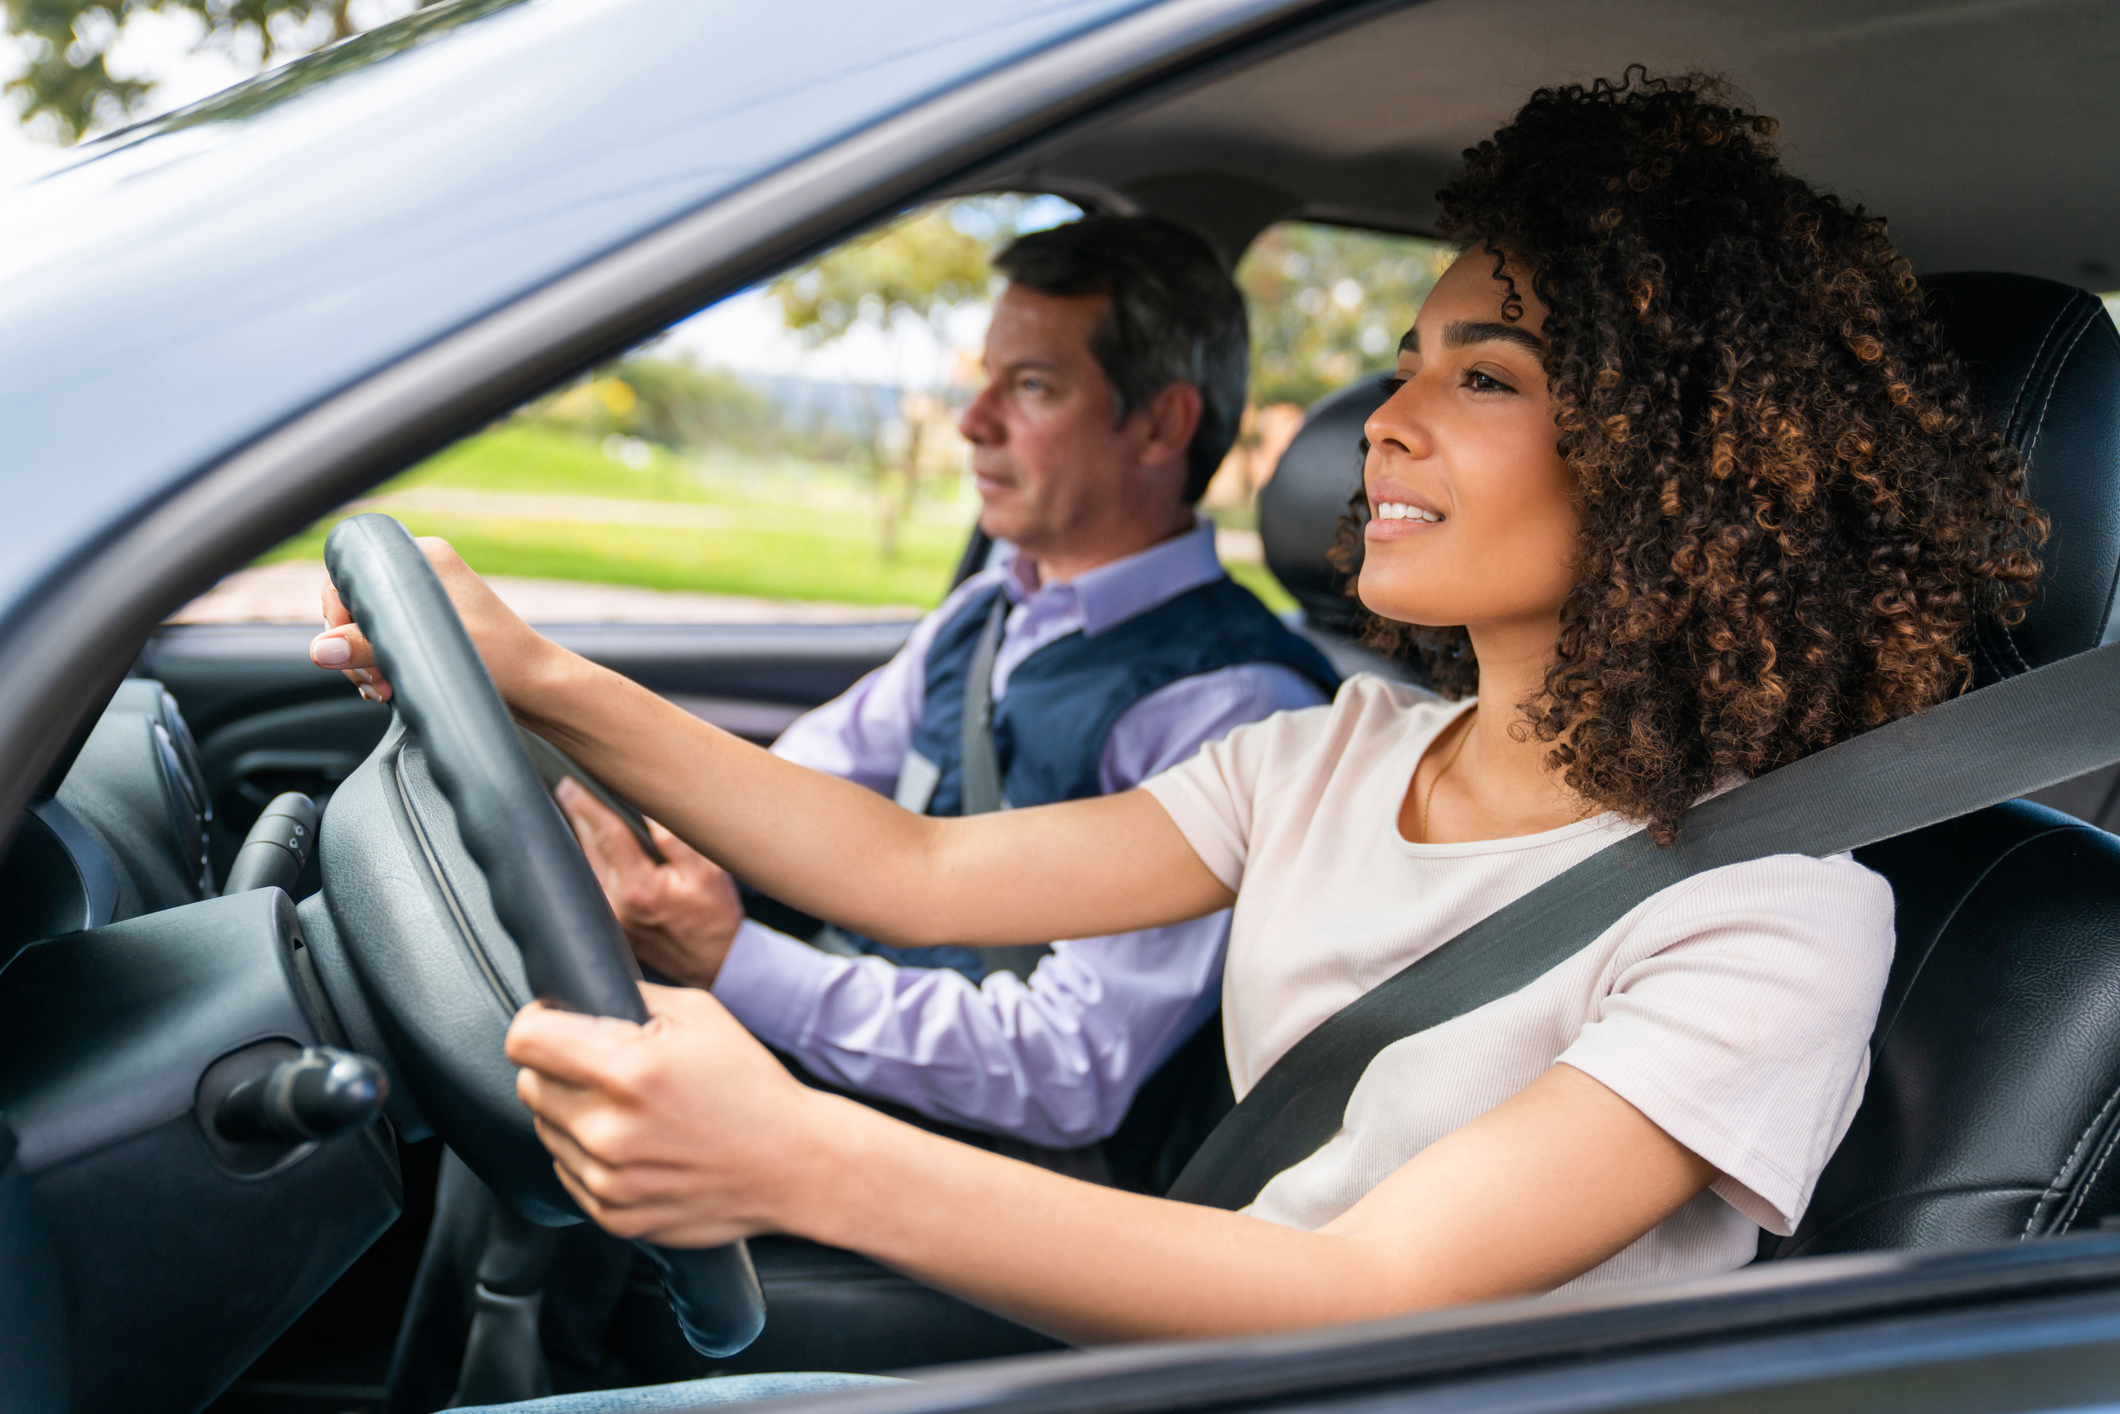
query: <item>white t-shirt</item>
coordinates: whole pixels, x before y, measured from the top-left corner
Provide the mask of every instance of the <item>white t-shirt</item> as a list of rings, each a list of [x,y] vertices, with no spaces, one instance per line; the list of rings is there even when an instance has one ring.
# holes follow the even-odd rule
[[[1270,1180],[1248,1213],[1305,1230],[1328,1223],[1424,1148],[1512,1096],[1562,1061],[1617,1092],[1724,1176],[1651,1232],[1565,1289],[1716,1273],[1753,1259],[1759,1227],[1786,1234],[1801,1216],[1819,1174],[1850,1123],[1867,1079],[1868,1046],[1893,950],[1893,899],[1887,882],[1844,855],[1821,860],[1790,854],[1704,872],[1652,896],[1581,952],[1518,992],[1383,1049],[1350,1096],[1343,1129],[1314,1155]],[[1330,706],[1284,713],[1241,728],[1146,784],[1211,871],[1236,892],[1223,991],[1228,1061],[1239,1098],[1298,1040],[1348,1003],[1471,925],[1639,827],[1609,814],[1527,837],[1453,844],[1411,844],[1396,825],[1408,784],[1426,747],[1469,703],[1450,704],[1372,677],[1353,677]]]

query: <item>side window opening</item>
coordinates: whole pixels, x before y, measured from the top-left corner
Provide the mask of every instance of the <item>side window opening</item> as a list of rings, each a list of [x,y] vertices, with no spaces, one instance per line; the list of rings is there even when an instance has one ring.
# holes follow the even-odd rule
[[[1056,196],[1001,194],[924,206],[795,270],[718,302],[622,357],[527,405],[331,513],[176,613],[172,622],[314,621],[319,613],[324,539],[340,518],[372,509],[392,513],[416,534],[445,536],[528,618],[536,622],[848,622],[913,618],[941,601],[979,510],[955,420],[979,386],[979,346],[993,289],[989,257],[1015,235],[1072,220],[1078,209]]]
[[[1016,235],[1074,219],[1078,208],[1052,195],[998,194],[924,206],[778,278],[730,296],[616,360],[528,404],[316,522],[173,615],[172,622],[314,622],[320,609],[323,540],[340,518],[372,509],[392,513],[417,534],[445,536],[532,622],[806,623],[912,619],[941,601],[980,509],[956,420],[981,383],[979,350],[995,288],[989,258]],[[1294,603],[1263,565],[1254,503],[1311,401],[1391,362],[1398,339],[1451,252],[1442,242],[1317,223],[1281,222],[1257,237],[1236,270],[1252,316],[1252,390],[1239,439],[1202,500],[1230,573],[1278,611]]]

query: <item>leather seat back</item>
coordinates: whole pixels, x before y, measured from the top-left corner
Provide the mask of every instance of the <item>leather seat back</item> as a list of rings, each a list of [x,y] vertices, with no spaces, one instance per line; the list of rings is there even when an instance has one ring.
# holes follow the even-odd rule
[[[1872,1045],[1872,1072],[1862,1106],[1794,1235],[1766,1246],[1768,1256],[2006,1241],[2068,1231],[2120,1208],[2120,1166],[2108,1162],[2120,1140],[2120,839],[2051,810],[2019,800],[1858,851],[1858,859],[1891,880],[1897,902],[1897,952]],[[2013,674],[2112,640],[2120,569],[2120,336],[2095,296],[2044,279],[1967,273],[1924,281],[1947,332],[1971,371],[1979,401],[2028,459],[2031,496],[2054,521],[2039,598],[2017,628],[1983,625],[1979,657],[1983,681]]]

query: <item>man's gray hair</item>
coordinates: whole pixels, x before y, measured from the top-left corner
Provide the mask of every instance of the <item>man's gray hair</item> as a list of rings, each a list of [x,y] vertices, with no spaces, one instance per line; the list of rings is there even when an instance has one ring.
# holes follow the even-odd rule
[[[1122,422],[1174,383],[1187,382],[1199,389],[1203,405],[1200,423],[1188,448],[1185,500],[1196,503],[1237,437],[1246,399],[1249,357],[1248,321],[1244,302],[1229,274],[1203,239],[1178,224],[1150,217],[1092,217],[1021,237],[998,255],[994,265],[1013,283],[1054,296],[1107,295],[1110,307],[1090,337],[1090,350],[1113,389],[1115,423]]]

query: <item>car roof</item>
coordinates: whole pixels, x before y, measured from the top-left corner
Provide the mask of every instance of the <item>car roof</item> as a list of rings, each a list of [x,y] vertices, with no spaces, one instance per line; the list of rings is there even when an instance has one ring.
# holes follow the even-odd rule
[[[2102,289],[2120,287],[2120,8],[2101,0],[1906,0],[1850,5],[1843,0],[1646,0],[1593,4],[1577,0],[1434,0],[1358,17],[1334,34],[1099,125],[1043,144],[987,171],[983,181],[1070,191],[1107,204],[1181,214],[1236,251],[1268,220],[1304,215],[1421,232],[1434,221],[1434,192],[1460,164],[1462,151],[1490,134],[1538,85],[1618,76],[1636,62],[1660,74],[1699,68],[1726,76],[1779,124],[1786,162],[1801,176],[1888,216],[1895,241],[1919,271],[1996,268]]]

